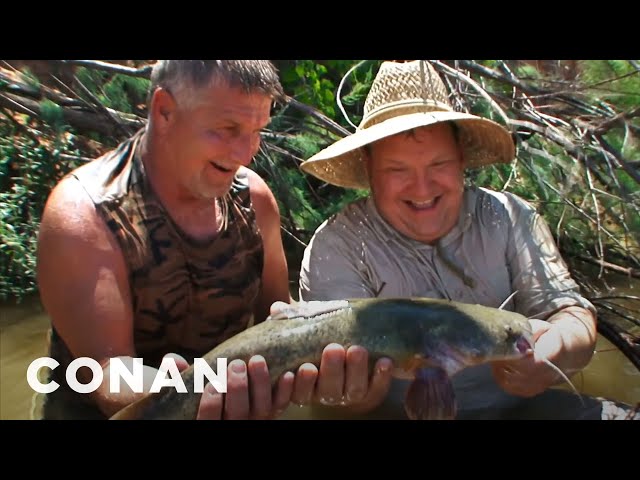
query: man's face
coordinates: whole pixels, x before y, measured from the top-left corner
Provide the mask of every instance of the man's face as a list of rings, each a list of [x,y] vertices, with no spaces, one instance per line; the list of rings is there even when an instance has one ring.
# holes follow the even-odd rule
[[[218,82],[212,86],[204,88],[196,92],[190,92],[191,100],[181,104],[179,99],[173,99],[170,118],[163,130],[161,143],[164,149],[169,166],[168,171],[179,184],[183,196],[204,199],[211,199],[223,196],[228,192],[235,174],[241,166],[248,166],[259,149],[262,129],[267,126],[270,120],[271,97],[260,93],[245,93],[241,89],[230,87],[225,82]]]
[[[373,197],[378,210],[385,220],[405,236],[424,243],[432,244],[449,232],[457,222],[462,203],[464,179],[463,172],[463,158],[450,126],[446,124],[438,124],[431,126],[418,128],[412,133],[403,133],[383,139],[371,145],[369,153],[365,155]]]

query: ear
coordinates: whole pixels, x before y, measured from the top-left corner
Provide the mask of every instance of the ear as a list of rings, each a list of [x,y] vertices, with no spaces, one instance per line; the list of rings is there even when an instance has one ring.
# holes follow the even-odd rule
[[[174,119],[177,105],[173,95],[167,90],[159,87],[154,91],[151,102],[150,117],[154,124],[156,129],[160,132],[166,131],[171,125]]]

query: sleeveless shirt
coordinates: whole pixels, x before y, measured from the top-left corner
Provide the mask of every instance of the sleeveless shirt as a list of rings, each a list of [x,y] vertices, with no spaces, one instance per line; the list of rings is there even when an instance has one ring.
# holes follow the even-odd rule
[[[229,193],[219,200],[224,219],[222,227],[212,241],[198,242],[191,239],[174,223],[150,185],[138,151],[143,129],[114,150],[69,174],[79,181],[93,202],[97,211],[115,237],[122,251],[128,271],[131,297],[133,302],[134,342],[137,357],[143,357],[144,364],[158,368],[164,355],[170,352],[179,353],[191,363],[195,357],[200,357],[220,343],[250,326],[253,321],[253,309],[259,293],[263,263],[262,239],[255,220],[246,172],[239,171],[234,178]],[[49,405],[50,417],[73,416],[85,409],[89,417],[102,415],[87,403],[87,395],[72,392],[65,379],[66,367],[73,358],[53,327],[50,336],[50,356],[61,363],[52,373],[51,379],[59,383],[59,405]],[[43,416],[47,417],[46,400]]]

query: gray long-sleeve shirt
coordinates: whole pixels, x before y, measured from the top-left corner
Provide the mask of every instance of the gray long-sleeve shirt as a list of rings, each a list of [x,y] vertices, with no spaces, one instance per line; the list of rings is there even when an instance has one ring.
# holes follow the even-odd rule
[[[361,199],[326,221],[319,227],[304,254],[300,274],[300,301],[376,297],[431,297],[498,307],[513,293],[517,292],[503,308],[519,312],[528,317],[544,319],[559,309],[571,305],[580,305],[595,312],[594,306],[580,295],[578,285],[571,277],[545,221],[528,203],[513,194],[496,192],[476,187],[466,187],[460,218],[452,230],[435,245],[427,245],[409,238],[396,231],[378,213],[372,198]],[[453,377],[460,408],[481,408],[515,400],[496,385],[487,365],[465,369]]]

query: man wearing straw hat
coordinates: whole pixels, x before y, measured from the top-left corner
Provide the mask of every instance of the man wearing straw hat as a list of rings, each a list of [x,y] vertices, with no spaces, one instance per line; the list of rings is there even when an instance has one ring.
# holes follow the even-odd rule
[[[428,61],[383,62],[365,102],[363,119],[356,132],[321,151],[302,164],[302,170],[326,182],[346,188],[370,189],[372,195],[353,203],[319,227],[305,252],[300,273],[300,301],[371,297],[433,297],[516,310],[531,319],[537,351],[526,359],[468,368],[453,377],[460,418],[516,418],[529,415],[538,418],[604,418],[601,402],[590,402],[581,412],[579,398],[570,392],[547,389],[563,382],[561,376],[540,359],[546,357],[568,375],[582,370],[591,359],[596,341],[596,308],[581,295],[560,254],[545,222],[528,203],[513,194],[464,185],[464,169],[499,163],[510,163],[516,153],[509,131],[493,121],[452,110],[445,85]],[[316,385],[316,397],[340,399],[355,411],[372,412],[394,396],[390,368],[377,369],[368,384],[352,372],[366,371],[367,354],[359,347],[333,346]]]

